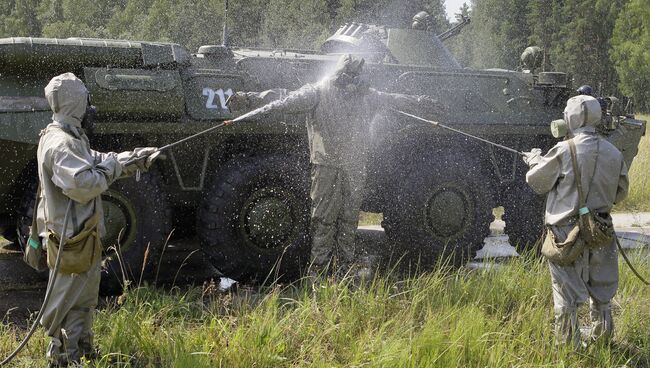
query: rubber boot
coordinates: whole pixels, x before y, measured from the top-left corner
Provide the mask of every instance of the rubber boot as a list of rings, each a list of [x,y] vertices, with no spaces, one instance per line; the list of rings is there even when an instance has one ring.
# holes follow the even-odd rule
[[[611,308],[611,303],[598,303],[592,299],[590,302],[590,314],[592,327],[589,338],[591,342],[599,341],[610,342],[613,335],[613,328],[614,330]]]
[[[90,308],[76,307],[70,310],[64,321],[62,328],[63,340],[68,362],[72,362],[76,363],[80,362],[82,355],[79,344],[82,337],[88,335],[87,323],[91,312]]]
[[[577,307],[558,307],[554,309],[555,313],[555,330],[556,344],[561,345],[570,344],[577,348],[581,347],[580,331],[577,316]]]
[[[48,347],[46,351],[46,357],[48,364],[48,368],[68,367],[68,363],[67,356],[63,348],[63,343],[60,338],[60,336],[51,336],[50,341]]]

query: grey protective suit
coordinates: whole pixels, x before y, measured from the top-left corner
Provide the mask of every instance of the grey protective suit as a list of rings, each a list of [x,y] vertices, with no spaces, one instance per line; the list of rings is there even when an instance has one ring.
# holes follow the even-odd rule
[[[45,94],[53,113],[53,122],[42,132],[37,153],[39,177],[41,190],[37,218],[39,234],[45,239],[49,229],[61,234],[68,200],[75,201],[65,233],[69,238],[81,230],[85,221],[96,211],[102,211],[100,194],[106,190],[111,183],[121,176],[128,175],[139,169],[147,169],[149,164],[144,160],[135,165],[124,167],[124,163],[134,157],[153,153],[153,148],[138,149],[132,152],[114,153],[101,153],[90,149],[88,138],[81,127],[82,120],[86,112],[88,93],[83,83],[70,72],[52,79],[45,89]],[[87,272],[80,274],[59,274],[52,291],[52,296],[40,321],[51,340],[47,353],[48,360],[55,364],[79,361],[80,357],[91,352],[92,344],[92,320],[94,308],[97,304],[100,279],[100,263],[98,262]],[[98,228],[101,236],[106,232],[101,220]],[[54,271],[50,270],[50,278]]]
[[[383,108],[407,106],[430,100],[425,97],[386,93],[370,88],[348,88],[337,86],[337,76],[341,68],[335,74],[315,84],[308,84],[295,91],[288,93],[283,90],[272,90],[259,93],[238,94],[234,110],[253,106],[274,98],[278,99],[246,114],[249,118],[277,112],[286,113],[305,113],[311,161],[311,180],[312,266],[316,271],[324,270],[332,259],[344,269],[355,261],[355,236],[366,177],[366,165],[371,126],[378,111]]]
[[[580,344],[580,333],[577,315],[577,307],[589,298],[592,326],[590,338],[611,337],[613,330],[610,302],[616,292],[618,284],[618,261],[616,243],[597,249],[586,249],[581,257],[569,266],[561,266],[549,261],[556,321],[556,335],[558,342]],[[585,192],[587,206],[593,213],[609,213],[615,203],[621,201],[626,196],[628,188],[627,168],[622,155],[614,146],[596,134],[595,126],[601,119],[601,110],[598,101],[591,96],[577,96],[568,100],[564,118],[576,144],[578,165],[581,171],[582,184]],[[578,195],[568,142],[563,140],[542,157],[534,153],[526,159],[530,167],[526,177],[528,184],[539,194],[547,193],[545,223],[560,241],[564,241],[577,218],[579,203]]]

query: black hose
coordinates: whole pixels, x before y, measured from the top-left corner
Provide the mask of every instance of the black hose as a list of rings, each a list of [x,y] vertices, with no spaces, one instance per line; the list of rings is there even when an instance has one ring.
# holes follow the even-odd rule
[[[49,280],[44,300],[35,320],[27,334],[17,348],[3,360],[0,362],[0,366],[4,366],[12,361],[27,344],[39,325],[40,320],[48,303],[57,278],[63,252],[63,248],[66,240],[66,232],[69,215],[72,208],[73,203],[71,199],[68,199],[68,203],[63,223],[63,227],[59,244],[56,261]],[[35,212],[33,216],[37,215]]]
[[[628,258],[619,241],[618,236],[617,237],[615,233],[615,237],[618,248],[621,254],[627,265],[637,278],[643,283],[647,286],[649,286],[650,284],[647,280],[643,278],[640,274],[633,266],[631,262]]]
[[[228,125],[228,123],[224,122],[209,128],[197,133],[174,142],[158,148],[156,150],[154,153],[160,152],[171,148],[175,146],[186,142],[193,139],[222,127]],[[143,156],[133,158],[124,163],[123,166],[125,167],[135,163],[136,162],[145,159],[149,157],[149,155]],[[240,117],[231,121],[232,122],[236,122],[240,120]]]

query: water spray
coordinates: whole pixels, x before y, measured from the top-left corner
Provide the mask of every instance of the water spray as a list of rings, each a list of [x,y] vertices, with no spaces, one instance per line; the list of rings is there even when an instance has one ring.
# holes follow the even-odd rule
[[[149,155],[133,158],[124,163],[123,166],[127,166],[139,161],[153,156],[158,154],[163,151],[167,150],[181,144],[194,139],[211,132],[220,128],[231,124],[243,120],[248,117],[248,113],[232,120],[227,120],[219,124],[187,137],[177,141],[158,148],[154,152]]]
[[[391,109],[394,111],[401,114],[412,118],[418,120],[429,123],[433,125],[465,136],[474,139],[491,145],[505,150],[511,152],[524,156],[524,152],[493,142],[488,140],[465,132],[445,125],[435,121],[430,120],[408,113],[399,110]]]
[[[228,20],[228,16],[229,2],[228,0],[225,0],[223,28],[222,33],[222,46],[227,47],[229,47],[229,37],[227,24]]]
[[[470,134],[454,128],[445,125],[435,121],[425,119],[421,117],[398,110],[393,109],[393,111],[418,120],[429,123],[437,127],[449,130],[468,137],[494,146],[520,155],[524,156],[523,152],[514,149]],[[639,272],[634,268],[621,245],[616,233],[614,237],[618,248],[626,264],[637,278],[645,285],[650,286],[649,282],[641,276]]]

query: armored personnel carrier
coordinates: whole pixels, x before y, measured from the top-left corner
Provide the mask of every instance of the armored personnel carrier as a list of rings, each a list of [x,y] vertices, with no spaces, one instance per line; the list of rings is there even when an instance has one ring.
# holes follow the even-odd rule
[[[538,71],[535,65],[524,71],[463,69],[436,35],[424,30],[390,28],[353,23],[343,26],[316,51],[274,50],[207,45],[192,53],[177,44],[95,39],[0,38],[0,151],[4,158],[0,164],[0,218],[5,238],[19,240],[31,218],[36,179],[35,156],[39,133],[52,119],[42,90],[52,76],[71,70],[86,83],[99,114],[89,137],[95,149],[118,151],[140,146],[161,146],[234,117],[224,103],[235,91],[260,91],[273,88],[295,89],[306,83],[318,81],[330,71],[341,53],[356,53],[366,58],[369,83],[379,90],[436,97],[441,112],[426,117],[517,149],[550,148],[557,141],[550,135],[549,122],[562,116],[562,109],[573,90],[565,73]],[[167,152],[167,160],[158,162],[139,182],[129,179],[119,181],[103,196],[108,230],[104,244],[110,246],[105,286],[122,273],[111,253],[119,249],[128,275],[138,277],[145,260],[155,261],[172,227],[177,235],[198,234],[207,257],[219,269],[234,279],[263,279],[273,270],[277,276],[296,276],[309,260],[309,167],[304,116],[284,115],[228,126]],[[374,124],[364,211],[383,213],[385,233],[403,247],[398,251],[418,250],[426,263],[443,254],[472,255],[488,234],[494,207],[503,206],[507,233],[512,244],[528,244],[541,236],[544,199],[532,193],[524,183],[525,168],[519,156],[408,119],[390,111],[382,111]],[[640,137],[645,133],[645,123],[628,114],[614,111],[601,131],[623,151],[628,165],[632,163]]]

